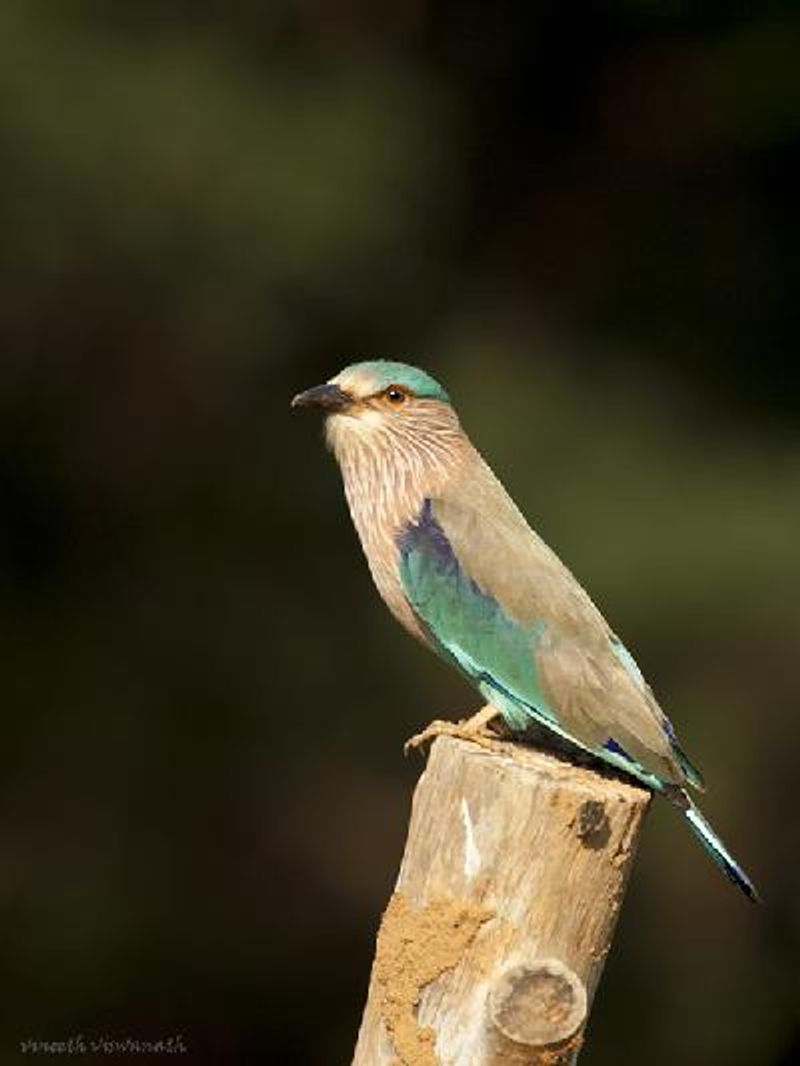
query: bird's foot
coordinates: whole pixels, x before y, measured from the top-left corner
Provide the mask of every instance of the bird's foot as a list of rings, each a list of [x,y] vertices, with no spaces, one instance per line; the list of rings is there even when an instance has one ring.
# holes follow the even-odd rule
[[[494,730],[487,728],[492,721],[500,715],[497,709],[491,705],[487,705],[468,719],[464,719],[456,723],[445,720],[434,720],[424,730],[408,739],[404,746],[404,754],[430,743],[439,736],[448,736],[464,739],[490,750],[499,736]]]

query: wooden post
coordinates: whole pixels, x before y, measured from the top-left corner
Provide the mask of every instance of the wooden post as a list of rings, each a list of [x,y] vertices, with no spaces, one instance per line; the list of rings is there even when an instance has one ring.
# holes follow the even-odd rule
[[[433,742],[427,767],[416,788],[407,843],[395,891],[384,914],[353,1066],[568,1066],[576,1061],[591,1003],[610,944],[649,797],[648,791],[531,748],[500,741],[474,742],[442,735]]]

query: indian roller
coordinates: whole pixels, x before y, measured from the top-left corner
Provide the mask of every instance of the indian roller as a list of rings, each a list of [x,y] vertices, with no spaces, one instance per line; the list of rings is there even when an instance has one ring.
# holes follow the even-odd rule
[[[534,531],[463,430],[445,389],[425,371],[399,362],[377,360],[351,364],[326,383],[294,396],[293,406],[319,408],[325,416],[326,437],[341,470],[347,501],[374,583],[390,611],[405,629],[458,669],[502,717],[511,732],[521,733],[536,723],[565,741],[636,779],[677,806],[710,856],[751,900],[758,900],[754,885],[698,809],[686,786],[703,790],[702,778],[681,747],[675,732],[631,655],[572,573]]]

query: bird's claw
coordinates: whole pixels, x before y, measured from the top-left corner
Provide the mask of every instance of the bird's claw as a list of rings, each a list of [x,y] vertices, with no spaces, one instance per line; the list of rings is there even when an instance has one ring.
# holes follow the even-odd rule
[[[423,747],[440,736],[448,736],[466,740],[486,748],[492,748],[493,743],[498,739],[496,733],[486,727],[498,716],[498,712],[492,705],[487,705],[471,717],[455,723],[450,721],[435,719],[424,729],[407,740],[404,745],[404,755],[413,749]]]
[[[458,729],[458,724],[449,721],[436,719],[431,722],[421,731],[415,734],[406,741],[403,748],[404,754],[408,755],[411,750],[424,747],[438,737],[444,735],[451,736],[455,735]]]

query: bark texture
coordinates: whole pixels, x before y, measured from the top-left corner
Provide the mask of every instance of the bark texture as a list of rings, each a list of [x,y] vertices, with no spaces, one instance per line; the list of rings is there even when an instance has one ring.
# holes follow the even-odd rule
[[[433,743],[427,767],[416,788],[405,852],[395,890],[381,922],[367,1002],[353,1062],[355,1066],[512,1066],[531,1064],[566,1066],[576,1061],[591,1003],[610,944],[650,794],[643,789],[537,750],[501,741],[473,742],[443,735]]]

